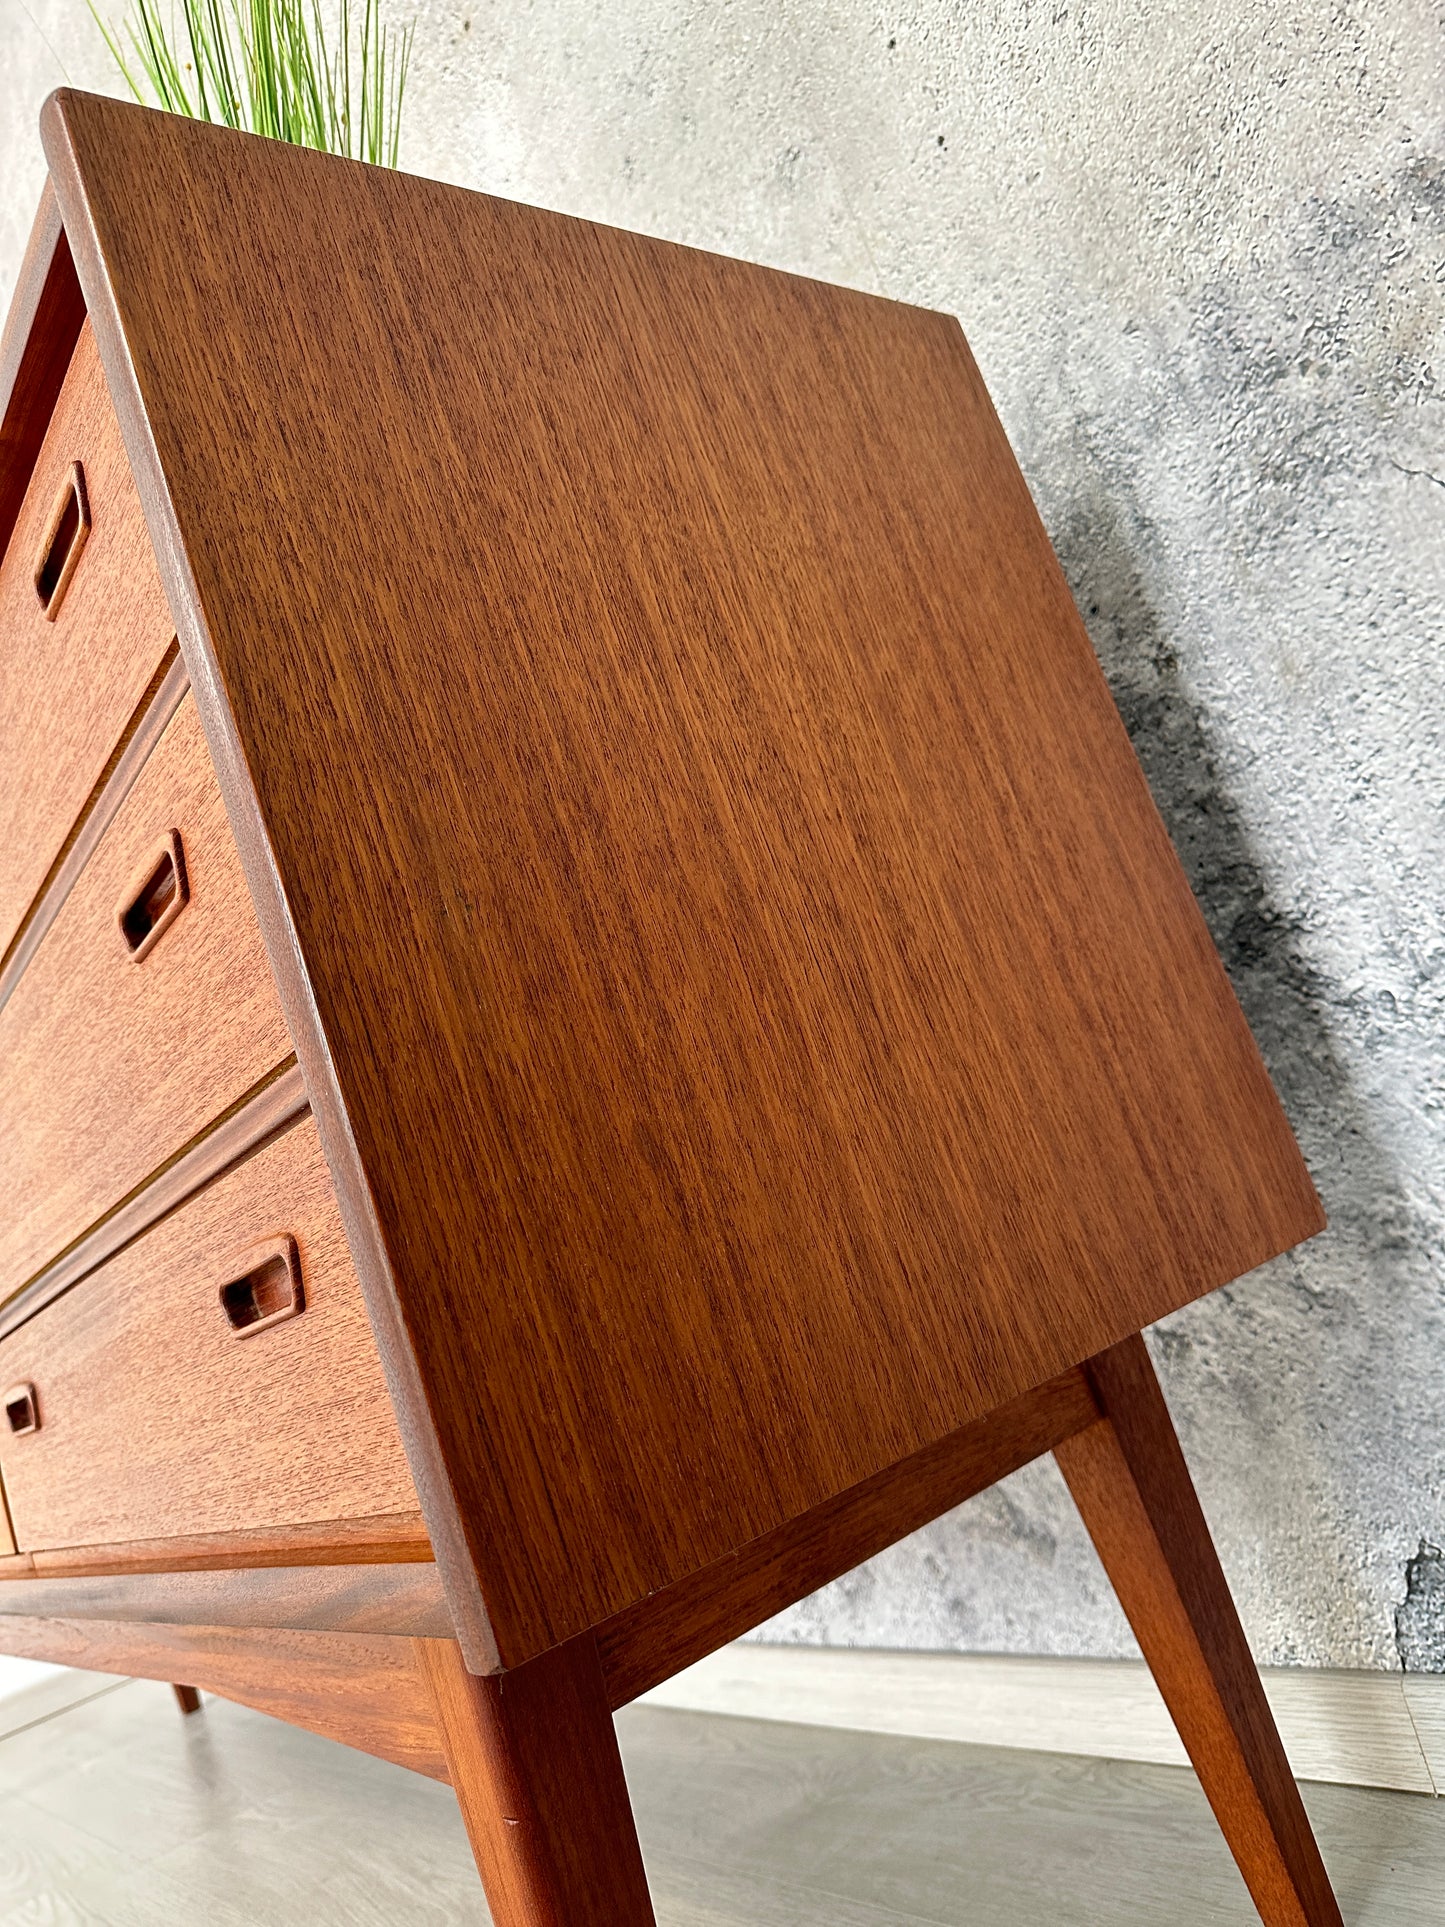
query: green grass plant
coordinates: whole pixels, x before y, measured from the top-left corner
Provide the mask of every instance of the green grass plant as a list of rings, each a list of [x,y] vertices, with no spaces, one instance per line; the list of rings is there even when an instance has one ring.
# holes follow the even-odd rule
[[[318,0],[169,0],[132,0],[120,26],[112,28],[88,1],[112,55],[135,98],[179,114],[382,165],[397,165],[402,109],[415,23],[400,29],[383,25],[380,0],[337,0],[335,21],[329,30]]]

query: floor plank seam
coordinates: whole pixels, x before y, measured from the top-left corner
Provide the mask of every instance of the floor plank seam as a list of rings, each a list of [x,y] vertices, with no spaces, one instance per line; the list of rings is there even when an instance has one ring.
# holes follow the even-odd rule
[[[8,1741],[58,1720],[94,1702],[135,1684],[131,1679],[120,1679],[108,1683],[81,1697],[69,1700],[16,1725],[4,1724],[3,1702],[0,1702],[0,1746]]]

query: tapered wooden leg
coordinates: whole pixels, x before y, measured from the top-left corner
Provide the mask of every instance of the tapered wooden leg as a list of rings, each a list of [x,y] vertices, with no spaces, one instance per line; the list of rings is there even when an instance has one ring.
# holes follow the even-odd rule
[[[1143,1340],[1137,1335],[1091,1361],[1086,1369],[1104,1420],[1055,1449],[1058,1461],[1266,1927],[1341,1927],[1341,1917]]]
[[[444,1750],[496,1927],[656,1927],[596,1644],[590,1635],[565,1644],[520,1668],[486,1679],[468,1673],[454,1641],[414,1640],[418,1665],[433,1692]]]
[[[188,1716],[199,1711],[202,1703],[199,1691],[193,1686],[182,1684],[174,1684],[172,1689],[181,1713]]]

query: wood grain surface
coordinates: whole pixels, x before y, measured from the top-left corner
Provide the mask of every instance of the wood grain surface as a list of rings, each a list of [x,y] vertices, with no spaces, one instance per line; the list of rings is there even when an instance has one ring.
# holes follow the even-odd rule
[[[1099,1410],[1083,1372],[1075,1370],[1041,1387],[745,1547],[718,1564],[668,1586],[597,1628],[596,1640],[612,1706],[619,1707],[734,1639],[1097,1421]]]
[[[0,1458],[18,1544],[29,1550],[247,1529],[415,1510],[415,1498],[314,1126],[307,1118],[200,1194],[0,1345],[0,1380],[35,1384],[41,1420],[39,1431],[21,1438],[0,1433]],[[243,1342],[236,1341],[218,1302],[218,1289],[257,1239],[281,1231],[296,1239],[307,1300],[302,1315]]]
[[[1320,1206],[1151,799],[1018,469],[954,320],[446,187],[63,91],[44,110],[44,143],[383,1350],[470,1662],[514,1664],[743,1546],[1319,1229]]]
[[[39,1577],[18,1585],[0,1585],[0,1626],[7,1616],[77,1618],[298,1630],[328,1630],[421,1637],[450,1637],[452,1629],[434,1562],[356,1566],[311,1566],[97,1577]]]
[[[65,840],[21,929],[0,966],[0,1007],[7,1001],[150,754],[189,687],[189,679],[174,640],[117,743],[89,803]]]
[[[455,1642],[417,1641],[413,1647],[419,1672],[432,1691],[439,1733],[495,1927],[654,1927],[654,1916],[618,1745],[595,1643],[585,1635],[502,1677],[480,1678],[468,1671]]]
[[[204,1534],[177,1535],[17,1554],[13,1559],[0,1560],[0,1581],[45,1576],[101,1576],[284,1568],[297,1565],[332,1566],[425,1562],[432,1556],[424,1521],[417,1510],[387,1514]]]
[[[85,318],[84,304],[52,185],[47,180],[13,293],[0,344],[0,554],[7,545]]]
[[[19,1288],[290,1055],[291,1046],[194,703],[187,696],[167,727],[0,1016],[0,1221],[0,1296]],[[116,927],[116,909],[146,855],[174,828],[182,839],[191,901],[142,963],[133,962]]]
[[[1340,1913],[1143,1340],[1136,1335],[1088,1364],[1087,1373],[1105,1420],[1056,1447],[1058,1462],[1266,1927],[1342,1927]]]
[[[430,1691],[416,1665],[414,1642],[404,1638],[357,1634],[36,1618],[14,1615],[0,1620],[0,1641],[10,1654],[95,1670],[171,1682],[178,1679],[438,1779],[447,1779]]]
[[[108,759],[174,636],[172,623],[92,333],[87,325],[81,334],[0,567],[0,955],[8,948],[48,872],[106,769]],[[33,583],[36,555],[62,480],[76,460],[82,463],[93,526],[55,621],[47,620]]]
[[[168,1164],[140,1190],[102,1220],[0,1307],[0,1338],[13,1331],[143,1233],[149,1227],[286,1128],[307,1110],[307,1101],[299,1069],[293,1062],[269,1079]]]

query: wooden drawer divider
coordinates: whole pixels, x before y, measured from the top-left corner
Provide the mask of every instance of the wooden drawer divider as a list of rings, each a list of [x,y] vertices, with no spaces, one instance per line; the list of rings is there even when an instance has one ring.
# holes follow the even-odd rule
[[[61,1254],[0,1308],[0,1338],[5,1337],[205,1187],[295,1123],[308,1109],[305,1087],[293,1058],[245,1097],[231,1113],[210,1128]]]
[[[107,766],[0,965],[0,1009],[5,1004],[128,793],[140,771],[189,689],[189,677],[174,640],[149,688],[137,706]]]

